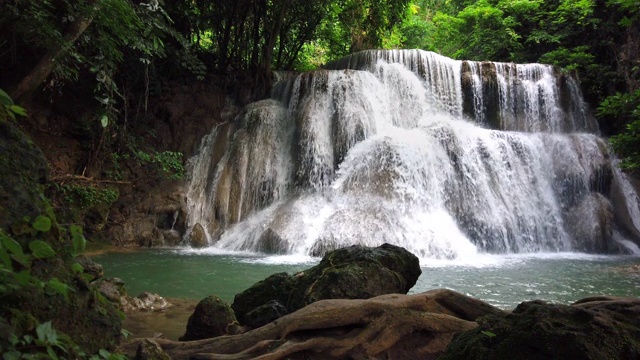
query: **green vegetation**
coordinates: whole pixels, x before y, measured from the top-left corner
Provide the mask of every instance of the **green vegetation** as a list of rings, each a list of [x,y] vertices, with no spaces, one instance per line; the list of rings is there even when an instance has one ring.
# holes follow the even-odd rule
[[[309,70],[354,51],[372,48],[421,48],[459,59],[550,63],[579,78],[588,102],[598,107],[599,124],[628,169],[640,170],[640,2],[636,0],[322,0],[313,1],[269,0],[167,1],[157,0],[0,0],[0,64],[11,71],[0,72],[0,101],[0,132],[14,137],[22,153],[33,144],[21,136],[15,125],[39,127],[38,120],[15,121],[34,106],[53,108],[73,122],[71,136],[80,143],[86,156],[76,174],[54,178],[46,193],[54,200],[61,222],[82,224],[87,232],[103,228],[111,206],[120,195],[117,185],[136,181],[134,167],[150,179],[181,179],[184,175],[184,155],[176,149],[154,147],[152,130],[146,128],[154,116],[152,99],[170,98],[176,85],[213,84],[240,104],[266,97],[272,84],[272,70]],[[99,350],[90,338],[93,334],[71,333],[65,324],[48,323],[43,316],[50,305],[69,318],[90,300],[106,310],[98,295],[90,291],[81,269],[73,263],[78,227],[61,228],[39,191],[45,180],[46,164],[33,153],[18,159],[0,158],[0,166],[8,169],[5,183],[30,195],[29,214],[46,213],[38,220],[11,221],[10,228],[1,229],[0,266],[2,311],[0,320],[1,350],[19,357],[34,353],[73,357],[88,349]],[[0,221],[15,215],[13,204],[27,203],[15,197],[11,206],[0,206]],[[27,297],[37,302],[27,311],[3,304],[18,304]],[[34,184],[24,183],[21,171],[32,167]],[[97,319],[89,309],[81,318],[88,322]],[[109,326],[117,328],[117,322],[108,320]]]
[[[104,359],[114,360],[125,359],[120,355],[112,354],[105,349],[94,349],[87,343],[79,344],[70,336],[56,329],[49,317],[44,316],[41,302],[56,304],[61,303],[63,308],[80,306],[82,295],[72,296],[72,294],[89,292],[89,297],[97,300],[96,310],[107,318],[108,311],[111,307],[107,300],[94,288],[87,285],[93,279],[92,275],[84,273],[83,265],[72,261],[65,262],[64,269],[50,263],[44,269],[43,264],[72,258],[83,251],[86,241],[79,226],[72,226],[68,229],[59,228],[51,218],[41,215],[30,221],[27,216],[19,225],[12,227],[12,232],[20,238],[20,242],[0,228],[0,299],[5,306],[0,310],[0,352],[5,360],[14,359]],[[56,250],[49,243],[57,238],[69,236],[69,242]],[[26,296],[30,299],[27,303],[15,301]],[[96,350],[95,354],[87,353],[87,349]],[[22,245],[27,240],[26,247]]]

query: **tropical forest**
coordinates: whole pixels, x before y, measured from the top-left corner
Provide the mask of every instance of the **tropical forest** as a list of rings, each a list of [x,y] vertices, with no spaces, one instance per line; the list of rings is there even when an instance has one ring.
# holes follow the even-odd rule
[[[225,359],[370,360],[435,359],[640,359],[640,0],[0,0],[0,356],[4,359]]]

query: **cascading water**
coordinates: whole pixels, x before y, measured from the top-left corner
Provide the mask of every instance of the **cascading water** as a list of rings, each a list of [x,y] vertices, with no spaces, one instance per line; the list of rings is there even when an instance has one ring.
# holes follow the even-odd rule
[[[638,209],[637,199],[611,161],[606,143],[596,135],[597,125],[588,115],[575,82],[546,65],[456,61],[428,52],[411,50],[361,52],[327,65],[327,69],[301,74],[275,84],[271,98],[248,105],[232,124],[218,126],[202,143],[200,154],[191,160],[191,180],[188,191],[189,226],[202,225],[212,245],[229,250],[246,250],[272,253],[320,255],[333,248],[354,244],[376,246],[386,242],[399,245],[424,258],[449,258],[472,257],[479,252],[505,253],[551,251],[576,251],[607,252],[624,250],[625,241],[638,240],[638,219],[624,219],[617,208]],[[612,201],[612,193],[618,193],[623,201]]]

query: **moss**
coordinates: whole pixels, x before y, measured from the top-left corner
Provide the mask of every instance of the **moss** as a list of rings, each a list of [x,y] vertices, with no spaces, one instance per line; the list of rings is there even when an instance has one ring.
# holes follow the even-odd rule
[[[611,315],[573,306],[547,304],[541,301],[521,303],[512,313],[505,316],[488,315],[477,320],[481,327],[456,336],[439,360],[482,359],[510,360],[516,358],[526,360],[567,359],[584,360],[637,358],[640,353],[640,346],[638,339],[640,328],[632,319],[637,318],[637,314],[622,322],[614,319]]]

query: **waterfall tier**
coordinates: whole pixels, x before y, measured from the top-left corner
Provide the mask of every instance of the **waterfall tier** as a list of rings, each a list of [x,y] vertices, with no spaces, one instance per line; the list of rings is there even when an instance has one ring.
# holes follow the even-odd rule
[[[248,105],[234,122],[219,126],[203,140],[200,153],[191,160],[188,199],[190,225],[202,224],[208,233],[210,243],[225,249],[319,255],[334,248],[355,244],[376,246],[386,242],[403,246],[422,258],[451,258],[471,256],[479,252],[505,253],[551,251],[607,252],[632,251],[638,238],[638,197],[612,161],[606,143],[597,136],[597,124],[588,116],[576,82],[545,65],[457,61],[419,50],[363,51],[330,64],[325,69],[290,77],[274,85],[271,98]]]

